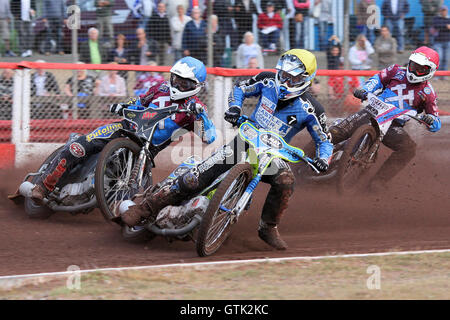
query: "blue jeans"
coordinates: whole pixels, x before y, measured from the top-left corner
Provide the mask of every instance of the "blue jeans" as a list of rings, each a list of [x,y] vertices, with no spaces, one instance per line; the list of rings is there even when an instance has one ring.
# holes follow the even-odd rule
[[[296,22],[296,35],[295,39],[296,41],[296,45],[295,43],[296,48],[304,48],[305,40],[305,21],[301,22]]]
[[[450,58],[450,41],[447,42],[436,42],[435,41],[434,46],[439,55],[440,59],[440,63],[439,70],[448,70],[448,65]]]
[[[326,51],[328,46],[328,31],[329,25],[328,21],[319,21],[318,24],[319,47],[318,45],[320,51]]]
[[[385,21],[386,26],[388,26],[388,27],[391,32],[393,37],[397,39],[398,45],[398,50],[403,52],[404,48],[404,19],[400,19],[396,20],[386,18]]]
[[[363,25],[362,31],[361,33],[365,35],[368,41],[373,45],[375,41],[375,34],[374,29],[369,29],[367,25]]]
[[[263,47],[264,49],[268,49],[270,45],[270,44],[274,43],[278,48],[278,44],[280,35],[280,30],[278,29],[268,34],[262,34],[262,41]]]

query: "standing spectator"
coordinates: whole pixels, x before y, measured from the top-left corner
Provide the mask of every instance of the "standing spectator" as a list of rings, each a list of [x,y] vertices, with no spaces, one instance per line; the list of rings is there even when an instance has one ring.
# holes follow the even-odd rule
[[[448,10],[447,6],[441,6],[439,12],[439,16],[434,17],[432,22],[433,28],[437,33],[434,40],[434,45],[439,55],[440,59],[439,70],[448,70],[448,64],[450,61],[450,19],[448,15]]]
[[[165,60],[166,54],[172,43],[170,26],[166,11],[166,6],[164,2],[160,2],[157,7],[157,11],[153,13],[152,17],[150,19],[147,27],[149,38],[157,42],[158,47],[157,60],[158,65],[165,65]]]
[[[330,70],[336,70],[341,69],[341,67],[343,63],[342,51],[341,47],[340,40],[336,35],[334,35],[329,38],[328,42],[327,59],[327,68]]]
[[[398,52],[403,54],[404,48],[404,20],[405,16],[409,11],[409,4],[407,0],[384,0],[381,11],[384,17],[384,24],[391,30],[394,37],[397,41],[398,45]]]
[[[256,43],[254,43],[254,37],[252,32],[247,31],[244,36],[243,42],[238,48],[236,58],[236,68],[245,68],[249,65],[249,61],[253,58],[257,59],[257,64],[260,68],[264,69],[264,62],[261,47]]]
[[[368,7],[376,5],[374,0],[360,0],[358,4],[357,11],[357,25],[361,26],[363,28],[362,29],[361,33],[365,35],[371,44],[374,44],[375,40],[375,35],[374,28],[369,28],[368,24],[369,22],[370,13],[368,11]]]
[[[380,31],[380,36],[375,40],[374,48],[378,58],[378,69],[380,70],[384,69],[389,66],[396,63],[397,59],[397,41],[391,35],[390,31],[387,26],[383,26]]]
[[[234,15],[237,26],[237,35],[238,39],[242,39],[247,31],[253,31],[253,14],[257,14],[257,9],[255,4],[253,0],[236,0],[235,3],[235,10],[234,8],[235,13]]]
[[[207,45],[207,25],[206,21],[202,20],[201,16],[201,12],[199,8],[195,7],[192,10],[192,20],[186,24],[183,34],[182,41],[183,54],[186,56],[191,56],[205,63],[206,63]]]
[[[100,64],[105,61],[105,55],[103,47],[99,44],[99,33],[97,29],[93,27],[88,29],[88,40],[81,43],[79,53],[80,51],[80,60],[85,63]]]
[[[66,9],[65,0],[43,0],[43,15],[44,19],[42,21],[48,25],[47,31],[46,46],[50,46],[52,40],[56,42],[56,50],[60,55],[64,55],[63,46],[63,34],[62,36],[63,30],[62,29],[65,22],[65,18],[67,15]],[[50,49],[45,51],[45,55],[50,55]]]
[[[134,3],[133,10],[133,14],[135,17],[139,19],[139,23],[138,27],[143,29],[146,30],[147,26],[148,23],[151,17],[156,6],[154,0],[135,0]]]
[[[296,40],[295,43],[295,47],[300,48],[304,48],[305,40],[305,27],[306,19],[308,15],[310,6],[310,1],[308,0],[293,0],[295,9],[295,15],[296,29],[295,36]]]
[[[186,24],[193,19],[185,14],[185,7],[182,5],[177,5],[177,15],[173,16],[170,21],[171,28],[172,34],[172,46],[174,54],[175,62],[182,58],[182,42],[183,32]]]
[[[235,21],[233,20],[235,7],[232,4],[230,0],[214,0],[213,6],[213,10],[214,14],[218,16],[219,22],[219,28],[225,37],[228,35],[230,38],[230,44],[232,49],[235,50],[237,46],[239,41],[237,37],[237,31],[235,28]]]
[[[112,21],[112,9],[114,5],[114,0],[96,0],[95,3],[96,9],[97,23],[97,27],[99,31],[99,38],[103,41],[105,37],[105,33],[107,33],[107,43],[111,44],[114,38],[114,31]]]
[[[320,5],[320,14],[318,19],[319,47],[319,51],[326,51],[328,46],[327,45],[328,34],[329,24],[333,25],[333,18],[332,13],[333,7],[332,0],[315,0],[314,6]]]
[[[139,96],[146,93],[150,87],[153,87],[158,85],[164,82],[165,80],[163,76],[159,73],[155,72],[146,72],[141,74],[140,74],[137,79],[136,83],[134,87],[134,94],[135,96]],[[147,64],[150,66],[157,66],[157,63],[155,61],[151,61]]]
[[[432,26],[433,18],[439,14],[439,9],[443,4],[443,0],[420,0],[421,5],[424,18],[424,42],[427,47],[431,44],[430,33],[430,29]]]
[[[211,15],[210,20],[211,18],[211,28],[213,39],[213,45],[212,43],[213,51],[213,67],[222,67],[223,63],[222,63],[225,47],[225,37],[222,33],[219,27],[219,21],[217,15]]]
[[[100,78],[99,82],[94,91],[94,95],[113,97],[126,97],[126,86],[124,78],[119,75],[117,70],[109,70],[107,74]],[[117,62],[111,62],[112,65],[117,65]]]
[[[14,2],[11,7],[12,14],[13,14],[18,31],[19,45],[21,57],[28,57],[32,55],[33,35],[32,25],[31,21],[34,16],[35,18],[35,9],[36,7],[35,0],[22,0],[19,2]]]
[[[4,69],[0,77],[0,120],[11,120],[12,114],[13,93],[14,81],[14,69]]]
[[[349,53],[349,59],[351,66],[352,70],[370,70],[372,61],[370,56],[375,52],[371,44],[363,34],[360,34],[356,39],[355,45],[350,48]]]
[[[145,30],[142,28],[137,28],[136,33],[137,41],[135,45],[132,49],[132,54],[131,52],[133,63],[136,64],[143,65],[147,65],[149,61],[154,59],[157,55],[158,51],[157,43],[152,39],[148,40],[146,36]]]
[[[262,35],[262,42],[264,50],[276,51],[279,40],[280,35],[280,31],[283,25],[281,17],[275,10],[274,3],[268,1],[265,13],[261,13],[258,17],[258,27],[261,31]]]
[[[5,56],[8,56],[13,57],[17,55],[10,49],[10,23],[13,17],[11,12],[10,5],[10,1],[8,0],[0,0],[0,30],[3,42],[4,42],[5,50]]]

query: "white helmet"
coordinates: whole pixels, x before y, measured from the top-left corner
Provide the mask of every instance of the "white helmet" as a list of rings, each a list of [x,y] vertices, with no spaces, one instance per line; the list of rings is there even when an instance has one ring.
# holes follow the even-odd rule
[[[409,62],[407,68],[407,80],[411,83],[419,83],[431,79],[436,71],[439,67],[439,54],[434,50],[428,47],[422,46],[414,51],[409,58]]]
[[[192,96],[198,93],[204,85],[206,78],[206,67],[201,61],[189,56],[181,59],[174,64],[170,71],[171,73],[169,84],[170,92],[170,96],[172,100],[178,100]]]

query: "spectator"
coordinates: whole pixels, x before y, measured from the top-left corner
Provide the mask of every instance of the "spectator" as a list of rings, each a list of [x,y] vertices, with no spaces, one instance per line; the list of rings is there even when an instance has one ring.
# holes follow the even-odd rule
[[[113,97],[126,97],[126,86],[124,78],[119,75],[117,70],[109,70],[107,74],[101,77],[94,91],[95,95]],[[112,65],[117,65],[117,62],[111,62]]]
[[[50,55],[50,50],[52,39],[56,44],[56,50],[60,55],[64,55],[63,46],[63,26],[66,21],[65,18],[67,15],[65,0],[43,0],[43,15],[44,19],[42,21],[48,25],[47,32],[46,45],[45,54]]]
[[[335,35],[334,35],[329,38],[328,44],[327,57],[327,68],[330,70],[335,70],[342,69],[343,61],[340,39]]]
[[[10,5],[10,1],[8,0],[0,0],[0,30],[3,42],[4,42],[5,50],[5,56],[7,56],[12,57],[17,56],[10,48],[10,23],[13,17],[11,12]]]
[[[368,24],[370,20],[370,10],[368,13],[368,7],[376,5],[375,0],[360,0],[358,4],[357,11],[357,25],[361,26],[363,28],[362,29],[361,33],[365,35],[371,44],[374,44],[375,40],[375,35],[374,28],[369,28]]]
[[[333,4],[332,0],[315,0],[314,6],[320,5],[320,11],[319,18],[317,18],[318,22],[319,47],[319,51],[326,51],[328,46],[327,45],[328,34],[329,24],[333,25],[333,15],[332,17]]]
[[[238,48],[236,58],[236,64],[237,68],[246,68],[249,64],[250,59],[254,58],[257,59],[257,64],[259,68],[264,68],[264,62],[261,47],[256,43],[254,43],[254,37],[252,32],[247,31],[244,36],[242,44]]]
[[[143,29],[146,30],[147,26],[148,23],[152,15],[155,8],[155,4],[154,0],[137,0],[134,2],[133,11],[133,15],[137,18],[139,19],[139,23],[138,27]]]
[[[383,26],[380,31],[380,36],[375,40],[374,48],[378,58],[378,70],[384,69],[389,66],[397,62],[397,41],[391,35],[390,31],[387,26]]]
[[[115,62],[118,64],[129,64],[130,62],[130,52],[128,48],[125,48],[126,39],[125,35],[121,34],[119,34],[116,38],[116,48],[112,49],[109,53],[108,60],[108,62]],[[126,71],[119,71],[118,74],[126,80],[128,79],[128,72]]]
[[[14,69],[4,69],[0,77],[0,120],[11,120],[12,114],[13,93],[14,81]]]
[[[308,15],[310,6],[310,1],[308,0],[293,0],[295,9],[295,17],[296,27],[295,38],[296,40],[295,47],[300,48],[304,48],[305,34],[305,25],[306,19]]]
[[[77,97],[91,97],[94,93],[95,88],[99,84],[92,75],[89,75],[86,70],[77,70],[77,81],[76,79],[77,87]],[[86,99],[88,98],[81,98],[82,100],[77,104],[78,108],[83,112],[82,117],[84,118],[89,117],[90,111],[90,103]],[[74,96],[74,88],[73,77],[70,77],[66,82],[64,89],[64,92],[67,96],[72,97]],[[82,62],[78,62],[78,64],[85,64]],[[64,106],[61,106],[64,112]]]
[[[370,70],[372,61],[370,56],[375,52],[371,44],[363,34],[357,36],[355,45],[350,48],[349,53],[349,61],[353,70]]]
[[[160,84],[165,81],[164,77],[159,73],[155,72],[145,72],[138,76],[134,89],[134,94],[135,96],[139,96],[146,93],[150,87],[152,87]],[[154,61],[149,61],[148,65],[151,66],[157,66],[157,63]]]
[[[251,57],[253,58],[250,58],[248,62],[247,69],[260,69],[258,62],[258,59],[255,57]]]
[[[33,37],[32,23],[31,21],[34,16],[35,18],[35,0],[22,0],[19,2],[14,2],[11,7],[12,14],[13,14],[18,32],[19,47],[21,55],[21,57],[28,57],[32,55]]]
[[[218,16],[219,22],[219,28],[224,36],[225,37],[229,34],[231,47],[234,51],[236,49],[239,41],[237,37],[237,31],[235,28],[235,24],[233,20],[235,8],[230,0],[214,0],[213,6],[213,10],[214,14]]]
[[[317,99],[318,99],[321,91],[321,87],[320,82],[317,78],[316,76],[311,84],[310,92],[313,97]]]
[[[60,95],[60,89],[55,77],[51,72],[46,71],[43,69],[38,68],[31,76],[31,96],[43,96]],[[45,63],[45,60],[36,60],[37,63]]]
[[[397,41],[398,45],[398,52],[403,54],[404,48],[404,20],[405,16],[409,11],[409,4],[407,0],[384,0],[382,6],[381,12],[384,17],[384,24],[391,30],[394,37]]]
[[[182,58],[183,54],[182,45],[182,40],[183,32],[186,24],[193,19],[185,14],[185,7],[182,5],[177,5],[177,15],[173,16],[170,21],[172,34],[172,45],[174,56],[175,62]]]
[[[448,70],[448,64],[450,61],[450,19],[448,15],[448,10],[447,6],[441,6],[439,12],[439,16],[434,17],[432,22],[433,28],[437,34],[436,35],[434,41],[434,46],[439,55],[440,59],[439,70]]]
[[[114,0],[96,0],[95,3],[96,9],[97,25],[99,32],[99,36],[100,40],[104,40],[105,36],[105,33],[107,33],[107,43],[111,43],[114,38],[114,31],[112,21],[112,9],[114,5]]]
[[[235,3],[234,13],[235,21],[237,25],[237,38],[242,39],[247,31],[253,31],[253,14],[257,14],[257,9],[255,4],[253,0],[236,0]]]
[[[443,0],[420,0],[421,5],[424,18],[424,41],[425,45],[429,46],[431,44],[430,33],[430,29],[432,26],[433,18],[439,14],[439,9],[443,4]]]
[[[211,27],[213,39],[213,45],[212,43],[213,51],[213,67],[222,67],[223,63],[222,62],[225,49],[225,36],[224,36],[219,28],[219,23],[217,15],[211,15]]]
[[[187,23],[184,30],[182,40],[183,55],[187,56],[191,56],[205,63],[207,59],[206,60],[207,46],[207,23],[201,17],[201,12],[199,8],[195,7],[192,10],[192,20]]]
[[[146,36],[145,30],[142,28],[137,28],[136,33],[137,41],[135,45],[132,49],[133,64],[147,65],[149,61],[154,59],[157,55],[158,51],[157,43],[153,40],[148,40]]]
[[[80,48],[80,60],[85,63],[100,64],[105,61],[105,53],[103,48],[99,42],[99,33],[97,29],[93,27],[88,29],[88,41],[82,42]]]
[[[153,40],[157,42],[158,47],[157,56],[157,61],[159,65],[166,65],[165,60],[166,54],[172,43],[171,37],[171,33],[169,20],[167,16],[165,3],[160,2],[157,7],[157,11],[153,13],[153,14],[149,21],[147,29],[149,37]]]
[[[283,25],[281,17],[275,10],[274,3],[272,2],[267,2],[266,13],[261,13],[258,17],[258,27],[261,31],[262,35],[262,42],[264,50],[272,51],[276,51],[279,40],[280,35],[280,31]]]

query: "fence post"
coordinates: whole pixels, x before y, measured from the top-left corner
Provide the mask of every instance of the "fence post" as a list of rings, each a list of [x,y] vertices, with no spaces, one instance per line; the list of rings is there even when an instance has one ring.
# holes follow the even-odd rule
[[[23,77],[22,90],[23,97],[22,100],[22,106],[23,110],[22,115],[22,138],[23,138],[22,142],[26,143],[29,142],[30,136],[30,129],[31,107],[30,103],[31,91],[31,82],[30,75],[31,69],[24,69]]]
[[[22,133],[21,129],[22,125],[22,96],[23,98],[22,89],[23,77],[24,69],[17,69],[14,74],[13,94],[12,113],[12,133],[11,140],[13,144],[17,144],[22,142]]]

